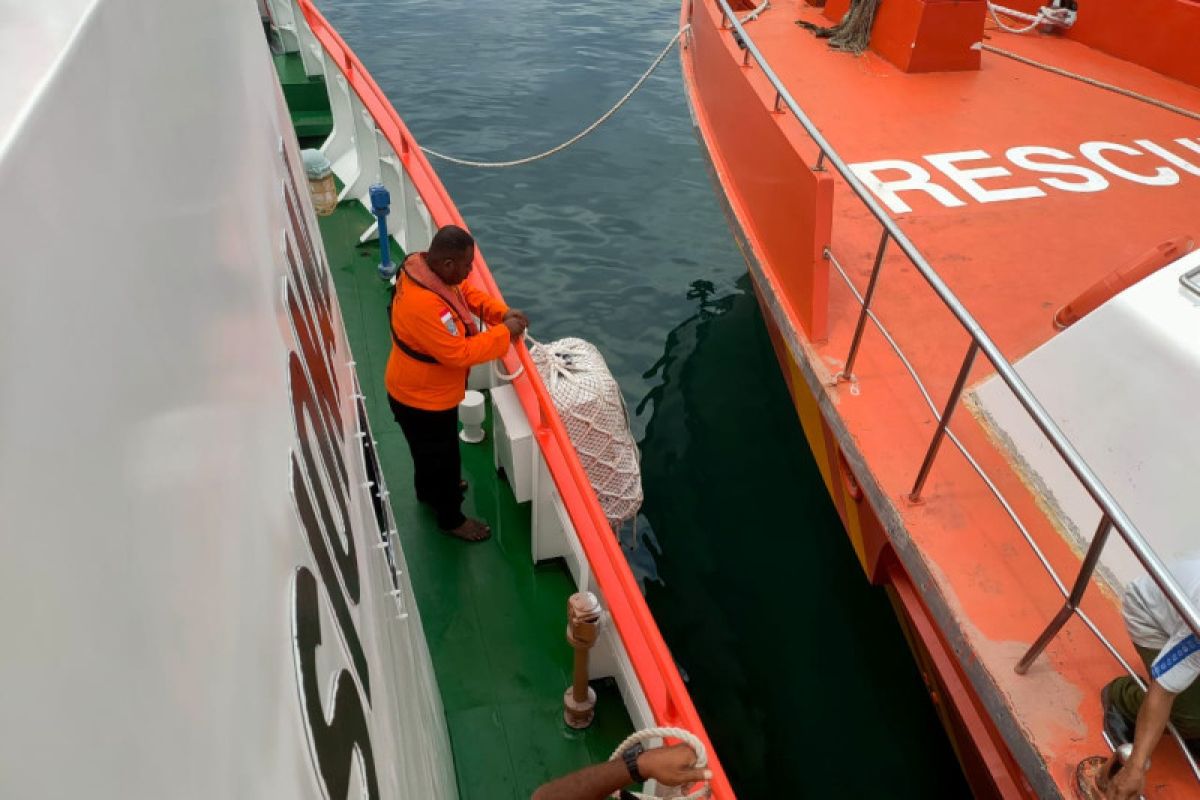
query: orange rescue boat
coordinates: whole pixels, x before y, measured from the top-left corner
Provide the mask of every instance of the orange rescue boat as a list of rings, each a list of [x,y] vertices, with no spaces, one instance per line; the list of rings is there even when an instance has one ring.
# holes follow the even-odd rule
[[[795,0],[683,0],[683,72],[697,131],[746,260],[805,434],[868,579],[887,587],[971,785],[980,797],[1074,797],[1078,764],[1112,749],[1103,736],[1099,689],[1140,662],[1124,629],[1119,597],[1127,582],[1149,573],[1196,633],[1200,618],[1166,565],[1197,547],[1192,496],[1200,443],[1194,400],[1200,393],[1200,65],[1200,4],[1191,0],[1148,0],[1136,6],[1104,0],[1017,1],[1012,9],[981,0]],[[1146,797],[1200,797],[1200,772],[1180,742],[1165,737],[1154,756]],[[805,29],[830,26],[854,15],[866,50],[841,52]]]

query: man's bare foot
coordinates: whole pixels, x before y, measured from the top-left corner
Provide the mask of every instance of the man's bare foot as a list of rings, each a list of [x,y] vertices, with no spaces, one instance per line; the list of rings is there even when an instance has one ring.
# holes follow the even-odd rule
[[[491,528],[483,521],[471,518],[467,518],[461,525],[453,529],[442,531],[448,535],[469,542],[479,542],[487,540],[491,537]]]

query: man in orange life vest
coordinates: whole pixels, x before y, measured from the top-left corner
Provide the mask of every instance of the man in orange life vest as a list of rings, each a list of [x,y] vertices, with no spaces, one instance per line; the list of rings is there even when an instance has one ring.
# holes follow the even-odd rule
[[[414,483],[418,500],[433,507],[440,530],[467,541],[482,541],[490,537],[490,527],[483,521],[467,518],[460,509],[467,484],[461,481],[457,407],[464,397],[469,367],[502,357],[529,325],[525,315],[465,281],[472,268],[475,249],[472,235],[452,224],[437,231],[426,253],[411,253],[403,262],[391,310],[392,344],[385,379],[391,409],[408,442],[415,469]],[[473,316],[478,315],[490,328],[480,332]]]

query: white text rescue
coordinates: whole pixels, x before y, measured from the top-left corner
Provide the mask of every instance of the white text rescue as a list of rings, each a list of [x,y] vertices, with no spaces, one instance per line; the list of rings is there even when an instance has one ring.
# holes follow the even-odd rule
[[[906,213],[912,210],[904,195],[920,191],[946,207],[965,207],[969,200],[990,203],[1045,197],[1050,191],[1089,193],[1107,190],[1114,179],[1149,186],[1171,186],[1190,179],[1200,179],[1200,139],[1179,138],[1164,146],[1144,138],[1128,142],[1086,141],[1073,152],[1046,146],[1015,146],[1007,149],[1000,158],[979,149],[920,156],[940,174],[936,179],[927,167],[913,161],[890,159],[849,164],[851,171],[894,213]]]

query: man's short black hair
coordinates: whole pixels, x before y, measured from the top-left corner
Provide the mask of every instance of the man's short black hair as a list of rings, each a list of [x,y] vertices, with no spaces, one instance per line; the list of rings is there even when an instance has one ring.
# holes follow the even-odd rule
[[[446,225],[436,232],[427,251],[427,259],[432,263],[437,263],[447,258],[452,259],[462,254],[475,245],[473,237],[465,230],[455,225]]]

